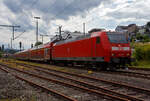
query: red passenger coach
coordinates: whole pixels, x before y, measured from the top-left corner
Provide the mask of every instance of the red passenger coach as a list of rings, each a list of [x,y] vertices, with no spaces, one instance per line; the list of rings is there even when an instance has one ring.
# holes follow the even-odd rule
[[[24,60],[28,60],[28,55],[29,55],[28,51],[30,50],[23,50],[25,51],[17,52],[18,53],[14,54],[14,58]]]
[[[50,59],[50,51],[51,43],[47,43],[43,45],[39,45],[38,48],[36,45],[34,48],[30,49],[29,54],[30,54],[29,57],[30,60],[43,61],[49,61]]]
[[[43,45],[39,45],[38,48],[36,45],[35,47],[28,50],[22,51],[15,54],[14,55],[15,58],[23,60],[27,60],[42,61],[49,61],[51,58],[51,52],[50,54],[52,47],[52,43],[47,43]]]
[[[100,67],[101,66],[105,68],[106,68],[106,65],[109,68],[111,68],[122,65],[126,65],[125,64],[130,62],[131,50],[128,42],[124,34],[122,34],[114,32],[93,32],[95,33],[87,34],[87,35],[69,39],[67,40],[60,41],[55,43],[54,44],[52,52],[52,58],[55,62],[58,61],[67,62],[80,63],[89,64],[87,65],[93,64]],[[109,67],[110,66],[112,67]]]

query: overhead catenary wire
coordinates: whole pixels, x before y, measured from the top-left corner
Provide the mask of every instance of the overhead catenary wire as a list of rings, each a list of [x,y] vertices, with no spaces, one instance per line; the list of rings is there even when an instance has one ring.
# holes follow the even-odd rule
[[[23,32],[14,38],[14,40],[18,38],[26,32],[25,29]]]
[[[28,16],[28,15],[26,12],[22,12],[17,19],[15,24],[17,24],[20,19],[25,16],[29,17]],[[28,6],[28,10],[30,8],[33,8],[39,0],[35,0],[31,3],[32,4]],[[21,2],[26,1],[24,0]],[[25,5],[21,6],[24,7],[24,6]],[[33,18],[33,15],[32,16]],[[25,30],[25,29],[24,28],[24,30]],[[26,30],[27,30],[27,29],[26,28]]]

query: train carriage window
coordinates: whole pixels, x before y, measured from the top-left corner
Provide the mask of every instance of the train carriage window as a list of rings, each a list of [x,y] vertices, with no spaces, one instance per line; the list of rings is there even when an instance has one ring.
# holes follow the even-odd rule
[[[99,44],[100,42],[100,37],[96,37],[96,43]]]

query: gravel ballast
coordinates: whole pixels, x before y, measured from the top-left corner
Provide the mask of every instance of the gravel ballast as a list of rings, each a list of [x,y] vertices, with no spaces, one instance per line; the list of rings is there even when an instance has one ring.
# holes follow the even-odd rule
[[[19,101],[17,100],[22,101],[61,101],[61,100],[56,98],[53,96],[42,91],[41,89],[33,87],[27,83],[18,79],[15,78],[15,77],[8,73],[6,73],[0,70],[0,101],[3,100],[7,99],[5,100],[7,101],[9,98],[9,100],[18,99],[14,101]]]

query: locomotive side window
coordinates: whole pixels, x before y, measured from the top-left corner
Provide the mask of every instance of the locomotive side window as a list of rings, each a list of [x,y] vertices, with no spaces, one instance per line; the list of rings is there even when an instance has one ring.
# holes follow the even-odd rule
[[[99,44],[100,42],[100,37],[96,37],[96,43]]]

